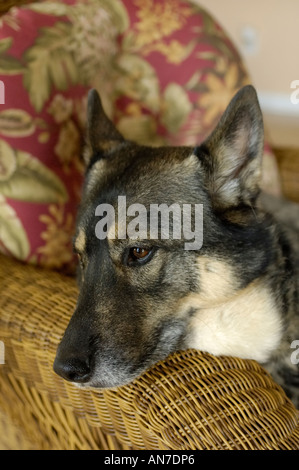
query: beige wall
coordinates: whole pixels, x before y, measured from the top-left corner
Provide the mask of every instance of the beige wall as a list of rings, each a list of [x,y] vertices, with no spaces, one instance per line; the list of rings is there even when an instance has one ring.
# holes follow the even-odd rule
[[[287,145],[289,142],[294,145],[299,145],[299,104],[292,104],[290,97],[292,91],[290,87],[292,81],[299,80],[299,0],[194,0],[209,11],[224,27],[240,51],[259,94],[265,117],[276,144]]]
[[[283,93],[289,93],[291,80],[299,79],[299,0],[198,0],[196,1],[211,12],[226,29],[242,53],[251,74],[259,90]],[[245,40],[243,36],[244,28],[249,27],[256,31],[256,50],[246,54]]]

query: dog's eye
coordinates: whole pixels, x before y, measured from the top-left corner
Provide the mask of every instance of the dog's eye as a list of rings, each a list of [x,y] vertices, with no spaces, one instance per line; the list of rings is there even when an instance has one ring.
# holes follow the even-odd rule
[[[145,248],[137,247],[135,247],[130,250],[130,252],[131,256],[136,259],[142,259],[146,257],[149,254],[150,250]]]
[[[129,264],[140,263],[138,264],[148,261],[153,251],[151,248],[145,247],[134,247],[129,250],[128,262]]]

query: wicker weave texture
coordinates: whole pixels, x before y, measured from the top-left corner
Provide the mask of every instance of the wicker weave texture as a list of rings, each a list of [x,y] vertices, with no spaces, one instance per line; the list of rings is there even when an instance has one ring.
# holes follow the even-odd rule
[[[217,358],[193,350],[177,353],[158,364],[130,385],[112,390],[84,390],[62,380],[51,369],[57,345],[67,324],[75,305],[77,290],[74,279],[55,273],[17,263],[0,256],[0,339],[5,342],[6,363],[0,367],[0,436],[5,429],[6,441],[1,447],[9,448],[68,449],[169,449],[179,450],[210,449],[299,449],[299,415],[282,390],[256,362],[230,358]],[[13,423],[11,431],[7,431],[7,421]]]
[[[299,203],[299,148],[277,148],[274,149],[277,160],[282,182],[282,188],[284,196],[289,199],[295,202]]]

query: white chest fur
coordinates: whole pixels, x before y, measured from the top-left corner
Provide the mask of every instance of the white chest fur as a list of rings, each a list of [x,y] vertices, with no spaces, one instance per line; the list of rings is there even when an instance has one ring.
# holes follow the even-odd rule
[[[188,298],[188,305],[198,310],[191,320],[189,332],[186,342],[186,347],[198,349],[216,355],[227,355],[256,360],[262,363],[267,361],[272,351],[277,348],[282,336],[282,320],[268,289],[260,283],[254,282],[245,289],[233,295],[231,299],[209,307],[206,302],[202,303],[200,296],[193,295]]]

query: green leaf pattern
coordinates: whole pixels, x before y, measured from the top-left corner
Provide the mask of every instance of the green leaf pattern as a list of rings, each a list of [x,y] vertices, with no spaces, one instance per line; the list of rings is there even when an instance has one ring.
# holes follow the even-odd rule
[[[7,52],[11,46],[13,41],[12,38],[5,38],[0,40],[0,74],[7,75],[14,75],[19,74],[24,72],[25,70],[24,66],[16,59],[15,58],[8,55]]]
[[[66,90],[68,86],[68,71],[71,66],[65,67],[64,63],[70,64],[73,59],[70,55],[65,62],[65,38],[70,36],[71,29],[71,25],[66,23],[57,22],[53,28],[42,28],[41,34],[37,39],[35,43],[25,54],[25,59],[27,64],[27,68],[24,74],[24,85],[29,94],[31,102],[37,112],[42,110],[45,103],[49,98],[53,86],[60,90]]]
[[[63,4],[57,1],[32,4],[24,7],[38,13],[53,15],[58,18],[53,27],[42,27],[34,43],[24,54],[21,63],[7,54],[12,42],[8,39],[0,40],[0,50],[6,54],[0,60],[0,72],[9,74],[22,73],[24,86],[28,92],[31,103],[37,112],[41,112],[50,97],[53,88],[60,91],[66,90],[71,85],[81,84],[100,87],[113,103],[118,97],[124,95],[137,102],[156,116],[161,112],[161,122],[169,132],[176,132],[184,123],[191,106],[186,92],[177,84],[171,84],[162,94],[156,71],[142,55],[142,51],[136,49],[136,34],[129,30],[129,16],[121,0],[89,0],[85,2],[79,2],[74,5]],[[147,118],[142,120],[136,132],[137,141],[142,129],[149,129],[148,140],[152,142],[153,120]],[[116,49],[116,37],[123,32],[127,33],[122,42],[121,50]],[[130,118],[124,115],[119,125],[127,130]],[[59,19],[66,14],[70,22]],[[195,47],[192,42],[189,48]],[[101,41],[98,40],[100,30]],[[112,91],[110,83],[114,83]]]
[[[6,202],[4,197],[0,195],[0,251],[8,252],[12,255],[19,259],[24,260],[27,258],[30,252],[30,247],[26,232],[13,208],[10,207]],[[4,246],[4,251],[2,247],[2,246]]]
[[[13,208],[6,203],[5,197],[26,202],[37,203],[62,203],[67,201],[68,195],[65,187],[61,180],[50,170],[38,160],[28,153],[18,150],[13,149],[6,141],[0,139],[0,248],[4,246],[5,250],[19,259],[24,260],[27,258],[30,252],[30,246],[26,232],[21,222]]]
[[[58,2],[42,4],[34,4],[27,7],[35,11],[47,13],[58,17],[68,14],[70,22],[57,21],[54,26],[42,28],[38,37],[35,42],[24,55],[24,60],[27,65],[24,75],[24,86],[28,91],[32,105],[38,112],[42,110],[45,103],[49,98],[53,87],[58,90],[66,90],[70,84],[88,84],[93,76],[100,71],[105,71],[115,48],[115,39],[118,33],[126,29],[128,22],[127,13],[120,0],[110,1],[101,0],[101,9],[98,0],[89,0],[89,3],[79,3],[73,6],[63,5]],[[95,40],[101,31],[102,42]],[[84,15],[85,20],[81,21]]]
[[[170,132],[174,133],[178,131],[184,123],[192,110],[192,106],[189,100],[188,96],[186,92],[181,86],[176,83],[169,83],[166,88],[164,92],[163,101],[164,99],[163,111],[161,121]]]
[[[39,203],[65,203],[68,198],[67,190],[61,180],[48,168],[41,162],[28,153],[18,150],[13,149],[7,142],[0,140],[0,194],[9,198],[28,202]]]

